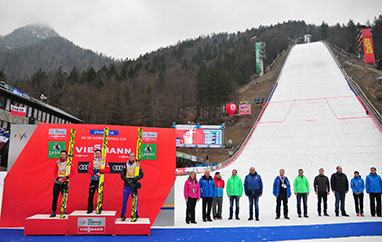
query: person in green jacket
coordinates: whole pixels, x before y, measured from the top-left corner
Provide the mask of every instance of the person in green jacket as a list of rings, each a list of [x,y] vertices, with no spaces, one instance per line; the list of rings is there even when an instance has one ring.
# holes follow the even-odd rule
[[[297,198],[297,207],[298,217],[301,218],[301,198],[303,201],[304,217],[307,218],[309,217],[307,213],[307,197],[309,194],[309,183],[308,179],[302,174],[304,173],[302,169],[298,169],[298,176],[295,178],[294,183],[294,192]]]
[[[243,187],[242,180],[237,175],[237,170],[235,169],[233,170],[232,171],[232,176],[228,179],[226,189],[230,202],[230,213],[229,220],[232,220],[233,216],[233,204],[235,200],[236,207],[235,214],[236,220],[240,220],[239,215],[239,200],[242,195],[243,191]]]

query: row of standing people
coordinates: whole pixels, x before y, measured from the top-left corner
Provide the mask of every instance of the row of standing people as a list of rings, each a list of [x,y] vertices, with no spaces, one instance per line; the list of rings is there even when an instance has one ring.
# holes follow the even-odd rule
[[[243,194],[243,187],[245,195],[249,198],[249,216],[248,220],[253,220],[253,206],[255,209],[255,220],[259,222],[259,199],[263,193],[263,183],[260,175],[256,172],[255,168],[251,167],[247,176],[244,178],[244,186],[241,179],[237,174],[237,170],[232,170],[232,175],[228,180],[226,185],[219,172],[216,172],[214,178],[210,177],[210,172],[207,170],[198,182],[195,172],[191,172],[184,186],[184,195],[187,204],[186,217],[186,223],[196,223],[195,216],[195,207],[197,202],[202,198],[202,217],[204,222],[211,221],[211,209],[214,220],[222,219],[223,190],[226,186],[226,192],[229,199],[230,206],[229,211],[229,220],[233,219],[233,211],[235,208],[235,219],[239,220],[239,201]],[[313,183],[315,192],[318,201],[317,208],[318,215],[329,216],[327,203],[327,199],[331,189],[335,196],[335,212],[336,216],[340,216],[340,210],[342,216],[349,216],[345,210],[345,196],[349,189],[349,183],[347,177],[342,171],[342,167],[338,166],[336,172],[332,175],[330,180],[324,173],[324,169],[320,168],[319,173],[315,178]],[[354,176],[350,183],[353,194],[357,216],[364,216],[363,205],[364,189],[370,195],[370,208],[372,216],[381,216],[381,204],[382,182],[381,178],[376,172],[376,168],[372,167],[365,183],[357,171],[354,172]],[[280,168],[279,175],[275,179],[273,185],[273,194],[276,198],[276,219],[279,219],[281,215],[281,205],[283,205],[283,214],[285,219],[289,219],[288,214],[288,198],[292,195],[291,185],[288,179],[285,175],[285,170]],[[307,198],[310,192],[309,183],[302,169],[298,169],[298,175],[293,182],[294,193],[297,200],[297,212],[299,219],[303,216],[308,218],[307,205]],[[302,213],[301,204],[303,205],[303,211]],[[323,204],[323,208],[321,210],[321,204]]]

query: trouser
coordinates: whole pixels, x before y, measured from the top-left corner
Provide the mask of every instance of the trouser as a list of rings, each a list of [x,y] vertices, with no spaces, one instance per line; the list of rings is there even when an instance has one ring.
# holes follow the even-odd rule
[[[381,193],[370,193],[370,205],[371,215],[374,216],[377,214],[377,216],[381,216]],[[375,203],[376,200],[376,205]]]
[[[259,198],[259,194],[257,193],[253,194],[249,193],[248,195],[249,203],[249,218],[253,218],[253,204],[255,207],[255,217],[258,218],[259,216],[259,203],[258,205]]]
[[[130,195],[133,200],[134,195],[136,196],[136,200],[135,213],[136,217],[138,217],[138,190],[133,188],[134,187],[128,186],[124,186],[123,193],[123,199],[122,204],[121,217],[124,217],[126,212],[127,203]]]
[[[286,195],[278,195],[280,196],[276,198],[276,216],[279,217],[280,217],[281,209],[281,203],[283,203],[283,208],[284,216],[287,216],[288,214],[288,199]]]
[[[301,215],[301,199],[303,200],[303,204],[304,216],[308,215],[307,214],[307,194],[305,193],[297,193],[297,211],[298,215]]]
[[[212,207],[213,209],[212,214],[213,212],[213,217],[220,218],[222,215],[222,203],[223,197],[214,197]]]
[[[203,209],[202,214],[203,220],[207,219],[211,219],[211,212],[213,197],[203,197],[202,200],[202,205]]]
[[[95,192],[96,190],[98,191],[99,180],[91,180],[89,187],[88,204],[87,210],[89,211],[93,211],[94,207],[93,201]]]
[[[52,211],[56,211],[57,207],[57,202],[60,191],[62,195],[67,189],[67,182],[65,182],[60,184],[54,183],[53,190],[53,194],[52,207]]]
[[[194,198],[188,197],[187,201],[186,218],[186,222],[195,222],[195,208],[196,206],[197,198]]]
[[[355,209],[357,214],[359,213],[363,214],[364,213],[363,208],[363,201],[364,195],[363,193],[359,193],[358,195],[355,193],[353,193],[354,200],[355,204]]]
[[[239,201],[240,197],[238,196],[231,196],[229,197],[230,199],[230,205],[229,218],[232,218],[233,216],[233,207],[234,201],[236,206],[235,209],[235,215],[237,219],[239,216]]]
[[[339,214],[339,209],[341,209],[341,213],[344,214],[346,214],[345,207],[345,192],[336,192],[335,195],[335,211],[336,215]],[[341,206],[338,204],[341,203]]]
[[[323,211],[326,215],[327,211],[327,192],[318,192],[318,199],[317,210],[320,215],[321,213],[321,202],[323,202]]]

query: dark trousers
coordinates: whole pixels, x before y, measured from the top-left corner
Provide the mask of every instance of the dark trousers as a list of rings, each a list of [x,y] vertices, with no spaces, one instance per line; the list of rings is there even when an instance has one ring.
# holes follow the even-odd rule
[[[52,211],[56,211],[57,207],[57,202],[60,191],[62,195],[67,189],[67,182],[65,182],[60,184],[54,183],[53,190],[53,194],[52,207]]]
[[[207,219],[211,219],[211,211],[213,199],[213,197],[203,197],[202,200],[202,205],[203,209],[202,214],[203,220]]]
[[[186,222],[195,222],[195,210],[197,199],[198,198],[192,198],[188,197],[187,201],[186,218]]]
[[[284,216],[287,216],[288,214],[288,200],[286,195],[278,195],[280,196],[276,198],[276,216],[279,217],[280,217],[281,203],[283,203],[283,208]]]
[[[235,202],[236,207],[235,208],[235,215],[237,219],[239,216],[239,201],[240,197],[238,196],[231,196],[229,197],[230,199],[230,213],[229,218],[232,218],[233,216],[233,203]]]
[[[321,213],[321,202],[323,202],[323,211],[326,215],[327,211],[327,192],[318,192],[318,199],[317,210],[320,215]]]
[[[132,186],[124,186],[123,195],[122,208],[121,213],[121,217],[124,217],[126,212],[127,207],[127,203],[130,196],[132,200],[134,195],[136,196],[136,200],[135,213],[136,217],[138,217],[138,190],[133,188]]]
[[[307,194],[305,193],[297,193],[297,211],[298,215],[301,215],[301,199],[303,200],[303,204],[304,216],[307,215]]]
[[[363,201],[364,195],[365,194],[361,193],[357,195],[356,193],[353,193],[354,200],[355,204],[355,209],[357,214],[359,213],[363,214],[364,213],[363,208]]]
[[[93,211],[94,207],[93,201],[95,192],[96,190],[98,191],[99,180],[91,180],[89,187],[88,205],[87,210],[89,211]]]
[[[253,218],[253,204],[255,207],[255,217],[258,218],[259,216],[259,205],[258,203],[259,199],[259,195],[258,193],[254,193],[254,194],[249,193],[248,195],[249,203],[249,218]]]
[[[381,193],[370,193],[370,205],[371,215],[374,216],[377,214],[377,216],[381,216]],[[375,203],[376,200],[376,205]]]
[[[215,218],[220,218],[222,215],[222,205],[223,197],[214,197],[213,202],[212,209],[213,207],[212,211],[214,219]]]
[[[336,192],[335,195],[335,211],[336,215],[339,214],[339,208],[341,209],[341,213],[344,214],[346,214],[345,207],[345,192]],[[341,203],[341,208],[339,204]]]

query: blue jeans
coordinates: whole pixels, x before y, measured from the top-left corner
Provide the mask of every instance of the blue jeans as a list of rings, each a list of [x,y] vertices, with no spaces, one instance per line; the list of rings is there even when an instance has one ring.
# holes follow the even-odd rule
[[[125,216],[127,203],[129,196],[131,195],[132,200],[133,198],[133,194],[134,190],[133,187],[129,186],[124,186],[123,195],[123,200],[122,204],[121,217],[124,216]],[[138,217],[138,198],[137,196],[136,203],[136,210],[135,212]]]
[[[335,211],[336,215],[339,214],[339,203],[341,203],[341,212],[342,214],[346,214],[345,209],[345,192],[336,192],[335,195]]]
[[[233,206],[234,200],[236,204],[235,215],[237,219],[239,215],[239,201],[240,197],[238,196],[231,196],[229,197],[230,201],[230,213],[229,218],[232,218],[233,214]]]
[[[258,205],[259,198],[259,194],[257,193],[251,194],[253,193],[249,193],[248,195],[249,203],[249,218],[253,218],[253,205],[255,205],[255,217],[258,218],[259,216],[259,203]]]
[[[307,194],[305,193],[297,193],[297,211],[298,215],[301,215],[301,199],[303,200],[303,204],[304,216],[308,215],[307,214]]]

